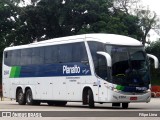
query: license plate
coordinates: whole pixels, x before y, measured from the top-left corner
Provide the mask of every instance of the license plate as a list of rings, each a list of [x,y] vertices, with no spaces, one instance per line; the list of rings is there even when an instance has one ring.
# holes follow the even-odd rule
[[[130,97],[130,100],[137,100],[137,97]]]

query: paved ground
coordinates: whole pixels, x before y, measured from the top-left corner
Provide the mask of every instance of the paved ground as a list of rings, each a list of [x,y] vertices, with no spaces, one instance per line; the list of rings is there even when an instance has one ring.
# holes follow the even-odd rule
[[[82,119],[91,120],[89,119],[98,120],[120,120],[120,117],[116,117],[118,116],[125,113],[128,115],[130,114],[132,116],[132,114],[135,115],[137,115],[136,117],[123,117],[123,120],[146,120],[159,120],[159,117],[152,118],[148,117],[138,117],[138,114],[137,112],[142,112],[145,116],[146,111],[148,115],[148,113],[156,113],[153,111],[159,111],[158,114],[159,116],[160,114],[160,98],[152,98],[150,103],[132,103],[130,104],[128,109],[127,110],[119,108],[119,107],[112,108],[111,104],[110,103],[102,104],[96,104],[96,107],[93,109],[89,109],[88,106],[83,106],[82,103],[69,102],[65,107],[51,106],[49,106],[45,103],[43,103],[39,106],[20,105],[17,104],[14,100],[12,101],[5,99],[5,101],[0,101],[0,112],[2,115],[2,112],[7,111],[15,112],[16,111],[20,112],[29,111],[27,112],[34,111],[39,111],[39,112],[43,111],[47,111],[46,114],[48,111],[48,114],[53,114],[49,111],[65,111],[65,113],[61,112],[53,113],[56,114],[59,116],[63,116],[65,114],[73,115],[77,114],[77,111],[82,111],[82,112],[79,112],[78,115],[82,114],[82,116],[84,115],[83,112],[84,111],[86,111],[88,117],[54,117],[52,118],[48,117],[44,120],[51,120],[55,119],[60,120],[78,120]],[[110,115],[113,116],[117,116],[115,117],[92,117],[94,116],[105,113]],[[43,119],[45,118],[22,118],[26,120],[33,120],[31,119],[38,120]],[[6,120],[6,118],[1,117],[0,120],[2,119]],[[14,120],[17,120],[17,118],[12,118]],[[66,112],[68,111],[75,111],[73,112]],[[11,118],[7,118],[7,119],[11,119]]]

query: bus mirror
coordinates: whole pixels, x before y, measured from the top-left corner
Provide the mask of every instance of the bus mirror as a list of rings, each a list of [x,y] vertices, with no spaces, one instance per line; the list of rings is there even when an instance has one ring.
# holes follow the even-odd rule
[[[148,57],[153,59],[154,61],[155,70],[156,69],[158,69],[158,64],[159,62],[157,57],[153,55],[149,54],[147,54]]]
[[[108,53],[99,51],[96,53],[105,57],[107,61],[107,66],[110,67],[112,66],[112,61],[111,57]]]

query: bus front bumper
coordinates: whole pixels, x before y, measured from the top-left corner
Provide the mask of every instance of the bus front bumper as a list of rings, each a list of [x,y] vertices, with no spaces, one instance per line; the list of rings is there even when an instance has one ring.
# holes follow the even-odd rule
[[[117,92],[110,90],[108,92],[108,102],[122,102],[120,103],[126,102],[130,103],[131,102],[150,102],[151,96],[151,92],[149,91],[145,93],[131,93],[121,92]]]

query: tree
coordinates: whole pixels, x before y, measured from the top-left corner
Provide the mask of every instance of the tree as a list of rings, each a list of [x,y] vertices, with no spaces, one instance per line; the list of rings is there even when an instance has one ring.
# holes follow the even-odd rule
[[[114,7],[113,5],[114,9],[118,9],[126,13],[127,14],[131,14],[133,9],[138,7],[137,4],[141,1],[139,0],[114,0]]]
[[[153,29],[157,27],[159,25],[157,24],[159,20],[158,19],[156,13],[151,11],[147,8],[147,9],[139,3],[141,1],[139,0],[114,0],[115,4],[114,7],[115,9],[119,9],[123,11],[127,14],[133,15],[137,17],[139,20],[139,26],[142,32],[140,33],[141,35],[141,39],[139,40],[143,42],[142,43],[144,46],[146,42],[146,37],[151,29]]]
[[[0,63],[2,66],[2,61],[3,51],[5,47],[12,45],[13,41],[12,37],[14,36],[15,26],[16,26],[15,21],[17,13],[16,10],[17,12],[17,7],[9,0],[1,0],[0,3],[0,19],[1,17],[0,22]],[[1,69],[3,67],[0,67],[0,74],[1,72],[2,74]],[[0,75],[1,77],[1,74]]]
[[[154,55],[160,60],[160,53],[159,55],[160,51],[160,38],[158,41],[154,42],[153,42],[146,48],[146,52]],[[159,82],[160,76],[159,77],[160,72],[160,69],[155,70],[152,64],[152,60],[151,63],[152,66],[151,69],[151,73],[152,77],[151,75],[152,80],[151,78],[152,82],[152,85],[160,85],[160,80]]]
[[[148,9],[146,10],[141,10],[137,12],[137,15],[140,21],[140,25],[143,32],[142,39],[141,40],[143,45],[145,45],[146,41],[146,38],[150,30],[155,28],[157,25],[158,19],[156,13],[151,11]]]

